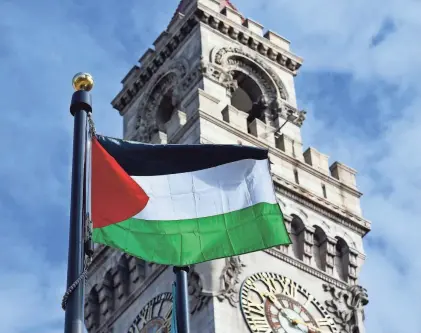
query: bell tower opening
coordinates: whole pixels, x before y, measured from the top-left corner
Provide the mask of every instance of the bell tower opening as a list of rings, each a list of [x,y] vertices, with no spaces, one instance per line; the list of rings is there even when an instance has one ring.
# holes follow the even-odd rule
[[[263,94],[258,84],[249,76],[240,71],[232,71],[231,73],[233,77],[237,84],[236,88],[231,95],[231,105],[237,109],[244,112],[248,114],[247,122],[249,126],[256,118],[264,122],[265,122],[264,112],[266,108],[264,101]]]
[[[233,78],[237,83],[237,87],[232,94],[231,101],[231,105],[238,109],[247,113],[251,111],[253,104],[260,98],[261,92],[259,87],[254,80],[247,75],[243,73],[238,71],[233,71]]]
[[[166,128],[165,124],[171,119],[172,114],[174,110],[173,95],[173,91],[171,88],[170,90],[166,92],[164,96],[162,97],[161,101],[157,110],[156,117],[157,124],[160,131],[166,133]]]

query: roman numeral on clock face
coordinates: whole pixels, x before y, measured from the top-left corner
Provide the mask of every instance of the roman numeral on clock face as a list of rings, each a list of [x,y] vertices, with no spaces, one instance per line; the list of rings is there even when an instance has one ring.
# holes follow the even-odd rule
[[[151,306],[149,307],[148,307],[145,314],[145,318],[147,321],[151,320],[153,313],[153,307]]]
[[[254,317],[250,319],[250,326],[254,333],[270,333],[273,331],[272,330],[269,326],[265,318],[263,317]]]
[[[264,315],[265,313],[264,304],[253,303],[249,303],[248,306],[248,312],[257,314],[261,315]]]
[[[274,279],[266,275],[261,274],[259,277],[260,281],[262,281],[267,288],[268,292],[275,295],[276,294],[279,292],[277,285]]]
[[[280,280],[280,281],[282,289],[282,293],[286,296],[290,297],[294,299],[296,298],[297,292],[297,285],[292,281],[286,278],[284,278]]]

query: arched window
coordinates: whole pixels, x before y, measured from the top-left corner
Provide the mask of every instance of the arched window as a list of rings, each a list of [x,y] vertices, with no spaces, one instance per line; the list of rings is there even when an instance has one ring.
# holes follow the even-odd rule
[[[304,228],[305,230],[304,224],[300,218],[294,215],[291,224],[291,237],[293,252],[295,257],[301,260],[303,259],[304,249]]]
[[[108,271],[105,276],[103,282],[102,289],[103,287],[103,298],[100,303],[104,302],[106,306],[102,306],[102,315],[107,318],[108,318],[110,314],[111,314],[115,307],[115,297],[114,295],[115,289],[113,277],[111,271]]]
[[[252,109],[253,103],[257,102],[262,94],[260,89],[256,82],[251,78],[245,74],[239,71],[232,71],[233,78],[237,83],[237,89],[232,93],[231,98],[231,105],[238,109],[247,113]]]
[[[156,115],[156,119],[158,127],[158,129],[162,132],[166,133],[166,128],[165,124],[170,120],[172,115],[174,111],[173,94],[173,89],[169,89],[166,93],[162,98],[158,107]]]
[[[118,280],[119,284],[118,289],[118,298],[120,299],[124,296],[128,296],[130,291],[130,277],[128,261],[126,256],[122,255],[118,263],[117,269],[118,271]]]
[[[267,106],[264,99],[263,94],[258,84],[249,76],[240,71],[231,71],[233,78],[237,83],[237,88],[232,92],[231,97],[231,105],[237,109],[244,112],[249,114],[247,121],[250,125],[256,118],[264,122],[265,122],[265,113]]]
[[[86,304],[85,305],[85,317],[86,327],[88,331],[98,328],[100,324],[100,314],[99,297],[98,292],[96,286],[94,286],[90,291],[88,295]]]
[[[313,239],[314,243],[313,248],[313,256],[316,267],[321,270],[324,271],[326,270],[326,259],[327,243],[326,245],[327,238],[325,232],[318,226],[314,226],[315,230]]]
[[[336,237],[337,241],[335,251],[336,249],[335,260],[335,271],[338,278],[344,281],[348,281],[348,276],[349,254],[349,248],[347,244],[342,238],[338,237]]]

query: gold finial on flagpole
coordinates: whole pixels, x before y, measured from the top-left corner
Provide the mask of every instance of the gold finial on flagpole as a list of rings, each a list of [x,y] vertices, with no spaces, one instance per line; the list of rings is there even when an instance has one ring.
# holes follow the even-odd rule
[[[94,83],[93,77],[88,73],[85,73],[82,72],[78,73],[73,77],[72,82],[73,88],[77,91],[83,90],[85,91],[89,91],[93,89]]]

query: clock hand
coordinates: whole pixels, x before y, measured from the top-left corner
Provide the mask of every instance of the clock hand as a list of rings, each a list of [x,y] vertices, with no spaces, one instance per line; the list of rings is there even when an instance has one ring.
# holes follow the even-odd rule
[[[321,330],[315,327],[304,322],[297,319],[293,319],[292,322],[293,325],[299,325],[299,324],[303,325],[307,327],[312,331],[310,332],[322,332]]]
[[[285,309],[281,309],[280,312],[284,318],[285,317],[288,321],[290,321],[291,324],[293,320],[284,310]]]

